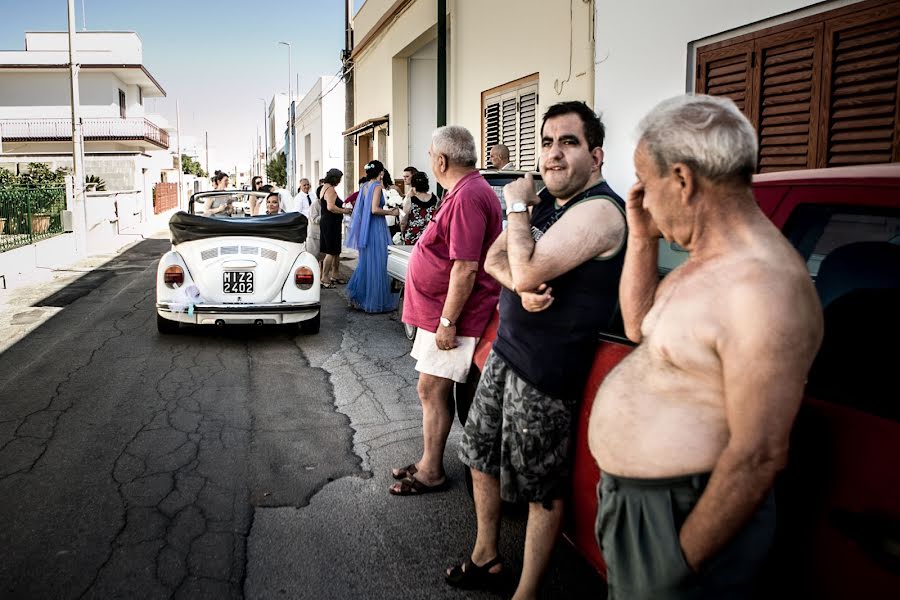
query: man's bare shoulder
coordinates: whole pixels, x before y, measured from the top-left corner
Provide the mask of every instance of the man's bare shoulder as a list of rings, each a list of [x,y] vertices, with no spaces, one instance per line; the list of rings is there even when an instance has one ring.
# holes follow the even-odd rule
[[[614,246],[618,246],[620,241],[624,239],[626,223],[623,209],[618,206],[612,198],[602,197],[597,197],[581,201],[567,210],[557,224],[551,230],[558,227],[558,233],[566,235],[565,240],[570,247],[578,247],[586,244],[607,249]]]

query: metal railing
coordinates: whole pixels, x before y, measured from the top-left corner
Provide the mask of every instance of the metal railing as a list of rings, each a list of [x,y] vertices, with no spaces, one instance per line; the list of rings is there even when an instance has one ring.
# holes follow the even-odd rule
[[[23,186],[0,186],[0,252],[27,245],[63,232],[61,213],[66,207],[66,194],[64,186],[27,187]]]
[[[169,143],[168,133],[150,121],[144,118],[110,118],[96,119],[82,119],[84,139],[89,141],[145,140],[167,150]],[[72,133],[71,119],[34,118],[36,119],[8,119],[0,120],[0,135],[4,141],[15,142],[64,141],[71,139]]]

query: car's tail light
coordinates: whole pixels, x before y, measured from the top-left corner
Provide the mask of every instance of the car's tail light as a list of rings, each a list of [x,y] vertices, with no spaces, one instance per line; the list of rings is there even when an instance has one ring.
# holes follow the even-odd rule
[[[297,287],[303,290],[309,289],[314,284],[314,275],[312,270],[308,267],[303,266],[298,268],[295,272],[295,283]]]
[[[173,265],[168,267],[167,267],[164,273],[164,283],[170,287],[176,287],[184,283],[184,270],[179,266]]]

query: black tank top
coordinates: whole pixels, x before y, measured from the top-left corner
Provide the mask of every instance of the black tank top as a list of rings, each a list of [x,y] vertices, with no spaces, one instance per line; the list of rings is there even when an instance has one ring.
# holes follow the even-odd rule
[[[598,343],[598,333],[612,322],[618,307],[618,289],[625,253],[624,232],[622,246],[611,256],[589,260],[546,284],[553,289],[554,304],[542,312],[530,313],[523,308],[519,296],[507,289],[502,290],[500,300],[500,322],[494,350],[519,376],[540,391],[554,397],[568,399],[580,399],[590,370]],[[537,241],[570,208],[581,201],[612,202],[622,211],[624,220],[625,202],[604,182],[600,182],[558,208],[552,195],[545,189],[540,192],[541,202],[533,208],[531,217],[532,233]]]

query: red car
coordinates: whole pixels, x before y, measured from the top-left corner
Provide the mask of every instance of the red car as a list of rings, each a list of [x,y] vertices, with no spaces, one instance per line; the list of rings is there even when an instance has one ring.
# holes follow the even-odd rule
[[[754,177],[754,192],[761,209],[805,257],[825,311],[825,338],[809,377],[804,401],[793,430],[789,464],[777,480],[778,528],[767,577],[773,595],[796,598],[900,598],[900,392],[892,371],[900,364],[900,163],[764,174]],[[594,537],[599,471],[587,447],[587,424],[596,392],[605,377],[634,347],[620,327],[598,333],[600,341],[580,410],[575,441],[572,487],[565,537],[603,577],[607,571]],[[474,387],[496,335],[498,319],[496,314],[477,348],[468,384],[457,389],[458,415],[464,423]],[[688,257],[684,250],[661,239],[659,264],[661,277]]]

